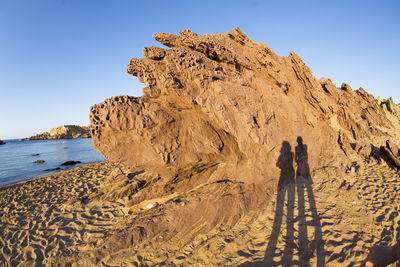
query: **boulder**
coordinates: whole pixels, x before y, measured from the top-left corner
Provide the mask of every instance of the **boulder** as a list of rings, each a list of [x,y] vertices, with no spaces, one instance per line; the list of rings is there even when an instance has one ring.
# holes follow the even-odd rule
[[[342,90],[346,91],[351,92],[352,90],[351,86],[346,83],[342,83],[341,88]]]
[[[387,140],[386,142],[386,146],[394,156],[400,156],[400,150],[398,146],[393,142],[391,140]]]
[[[45,163],[45,160],[37,160],[32,163],[40,164]]]
[[[387,107],[388,111],[392,113],[396,116],[398,115],[399,111],[399,106],[394,103],[393,98],[390,97],[386,102]]]
[[[386,141],[386,146],[381,146],[380,149],[381,154],[394,166],[400,169],[400,158],[397,156],[399,151],[397,145],[396,145],[392,142],[389,140]]]
[[[0,145],[2,145],[7,144],[1,140],[0,141]]]
[[[83,162],[79,161],[67,161],[61,164],[63,166],[68,166],[75,165]]]

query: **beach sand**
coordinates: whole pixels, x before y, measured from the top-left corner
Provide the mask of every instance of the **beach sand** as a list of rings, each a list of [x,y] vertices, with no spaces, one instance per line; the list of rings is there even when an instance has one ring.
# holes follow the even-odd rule
[[[84,205],[87,196],[96,191],[100,184],[116,165],[107,162],[92,164],[29,181],[23,184],[17,184],[0,190],[0,261],[13,266],[19,264],[30,266],[39,266],[47,262],[47,259],[71,256],[76,253],[75,246],[92,245],[108,231],[117,222],[116,218],[124,216],[124,209],[122,204],[116,203],[109,203],[89,205]]]
[[[161,237],[150,240],[126,250],[95,260],[96,250],[110,234],[124,228],[136,215],[156,216],[156,212],[150,214],[146,207],[155,200],[148,200],[128,208],[125,200],[107,200],[95,196],[101,185],[113,170],[122,166],[107,162],[88,165],[9,187],[0,189],[0,265],[23,266],[59,265],[102,266],[155,266],[163,264],[169,266],[338,266],[358,266],[373,244],[390,245],[400,238],[399,223],[400,173],[383,161],[366,160],[358,162],[355,171],[339,177],[334,169],[315,170],[309,178],[298,177],[283,189],[273,193],[265,204],[241,217],[233,227],[229,227],[229,222],[218,224],[208,232],[191,237],[183,237],[178,234],[164,243]],[[157,201],[161,207],[169,199],[176,198],[177,194]]]

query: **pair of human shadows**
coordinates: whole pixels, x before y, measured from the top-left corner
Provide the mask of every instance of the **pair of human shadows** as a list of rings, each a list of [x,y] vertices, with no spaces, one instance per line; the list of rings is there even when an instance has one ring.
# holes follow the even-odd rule
[[[298,144],[295,149],[295,153],[292,152],[291,146],[288,141],[283,141],[279,157],[276,164],[281,170],[278,186],[278,191],[273,225],[263,261],[251,262],[244,263],[240,266],[309,266],[311,258],[316,250],[317,264],[318,267],[325,266],[325,257],[324,242],[322,238],[322,230],[319,216],[317,211],[314,194],[312,188],[312,180],[309,167],[307,145],[303,144],[303,138],[298,136],[297,141]],[[284,237],[285,245],[283,252],[277,253],[277,247],[278,239],[281,234],[284,215],[284,210],[286,202],[286,232]],[[306,217],[306,198],[308,201],[312,217],[312,222],[307,222]],[[314,239],[309,241],[308,232],[308,226],[314,227]],[[297,188],[297,200],[298,216],[294,219],[296,190]],[[295,236],[295,221],[298,221],[298,234],[297,239]],[[294,253],[296,249],[298,252],[298,260],[294,260]],[[274,261],[275,256],[280,256],[280,261]],[[295,160],[297,167],[295,172],[294,165]]]

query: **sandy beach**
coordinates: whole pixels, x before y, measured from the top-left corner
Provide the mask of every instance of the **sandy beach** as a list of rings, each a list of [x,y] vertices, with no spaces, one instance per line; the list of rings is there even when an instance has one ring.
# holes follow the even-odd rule
[[[118,203],[108,203],[103,206],[93,205],[84,205],[87,196],[96,191],[99,185],[115,166],[110,163],[97,163],[77,168],[8,187],[0,189],[0,215],[1,219],[0,228],[0,245],[1,249],[0,262],[14,266],[21,264],[27,266],[39,266],[47,263],[51,265],[48,260],[52,258],[70,257],[76,255],[77,251],[74,247],[85,245],[89,246],[104,235],[116,222],[115,218],[124,216],[123,206]]]
[[[400,19],[400,1],[226,1],[1,1],[0,70],[1,88],[0,109],[0,266],[113,267],[133,266],[256,267],[296,266],[305,267],[355,267],[400,266],[400,93],[397,76],[400,71],[399,35]]]
[[[107,162],[92,164],[0,189],[1,204],[0,209],[0,260],[4,265],[39,266],[67,265],[112,266],[156,266],[162,264],[169,266],[270,266],[283,265],[318,266],[357,266],[373,244],[391,245],[400,237],[398,232],[400,175],[399,171],[389,166],[385,161],[366,160],[358,162],[357,171],[338,178],[334,169],[324,169],[313,171],[311,179],[299,177],[284,188],[273,192],[269,199],[256,210],[249,211],[230,228],[230,222],[221,222],[206,233],[193,236],[189,234],[185,237],[178,234],[164,241],[161,236],[138,244],[132,244],[130,249],[105,254],[99,252],[104,241],[140,216],[155,217],[172,201],[178,199],[189,204],[203,188],[199,187],[188,194],[175,194],[163,199],[157,199],[157,209],[149,209],[148,204],[156,201],[146,200],[134,206],[128,205],[128,198],[114,196],[114,200],[102,199],[101,194],[102,186],[114,170],[125,171],[120,165]],[[133,179],[146,179],[146,173],[138,172]]]
[[[354,90],[345,82],[338,88],[328,77],[317,80],[299,56],[291,52],[287,58],[274,55],[264,44],[253,42],[238,27],[225,34],[199,36],[188,29],[178,34],[156,33],[154,38],[172,49],[152,47],[144,49],[145,59],[132,58],[126,70],[148,86],[143,97],[116,96],[90,107],[90,122],[92,147],[102,153],[109,161],[84,166],[0,189],[0,260],[3,265],[19,266],[359,266],[374,245],[391,246],[399,240],[400,155],[399,108],[392,100],[376,99],[362,88]],[[386,257],[392,262],[398,259],[397,250]],[[210,56],[211,47],[218,57]],[[176,75],[171,77],[171,67]]]

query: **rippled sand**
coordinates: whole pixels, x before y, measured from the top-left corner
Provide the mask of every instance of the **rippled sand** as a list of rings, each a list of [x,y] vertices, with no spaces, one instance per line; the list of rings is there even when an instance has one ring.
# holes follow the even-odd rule
[[[153,265],[214,266],[274,266],[278,265],[323,266],[357,266],[373,244],[391,245],[400,238],[399,228],[400,218],[400,175],[398,170],[391,167],[384,161],[365,160],[358,162],[357,171],[338,177],[333,169],[323,169],[314,171],[311,178],[297,177],[293,183],[274,193],[264,205],[239,219],[233,227],[228,227],[229,223],[217,225],[207,233],[187,238],[177,235],[166,242],[159,238],[117,253],[100,258],[96,250],[110,233],[123,229],[136,216],[141,216],[141,210],[149,216],[157,216],[144,208],[149,201],[142,203],[142,209],[127,206],[124,200],[111,201],[94,197],[101,184],[118,165],[107,162],[88,165],[41,178],[22,184],[0,189],[0,264],[31,266],[78,264],[82,266],[93,265],[100,266]],[[164,205],[162,200],[158,200],[160,207]]]
[[[85,246],[93,246],[117,222],[116,218],[124,216],[123,205],[118,203],[92,203],[95,205],[86,205],[87,196],[96,191],[99,185],[115,166],[109,162],[88,165],[30,181],[22,184],[0,189],[0,262],[8,263],[13,266],[22,263],[26,265],[43,265],[50,258],[57,258],[74,255]],[[81,246],[77,252],[75,246]]]

